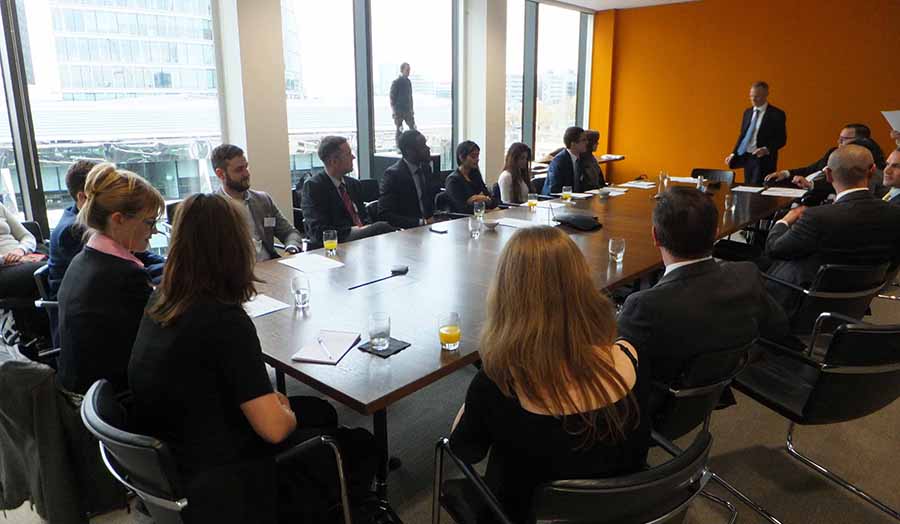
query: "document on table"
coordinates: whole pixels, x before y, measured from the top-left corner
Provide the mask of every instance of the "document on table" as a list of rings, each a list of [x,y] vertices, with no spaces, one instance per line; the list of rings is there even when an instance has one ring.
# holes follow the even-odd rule
[[[888,122],[893,130],[900,131],[900,110],[895,110],[893,111],[882,111],[882,114]]]
[[[644,181],[637,180],[629,182],[622,184],[620,184],[619,187],[629,188],[648,189],[652,189],[656,187],[656,182]]]
[[[320,272],[344,266],[343,262],[317,254],[301,254],[281,259],[278,262],[306,273]]]
[[[545,208],[555,208],[566,207],[567,204],[560,202],[539,201],[536,207]],[[527,207],[527,201],[526,203],[518,204],[519,207]]]
[[[499,224],[504,226],[516,228],[520,228],[537,227],[546,224],[526,220],[510,218],[502,218],[499,220]]]
[[[290,307],[290,305],[286,304],[264,294],[258,294],[251,300],[243,304],[244,309],[251,318],[255,318]]]
[[[626,188],[609,186],[604,188],[588,190],[587,193],[598,195],[609,194],[613,196],[618,196],[619,194],[623,194],[629,190]]]
[[[696,184],[697,180],[696,178],[690,177],[676,177],[672,176],[674,177],[669,177],[668,179],[673,182],[684,183]]]
[[[762,195],[767,196],[780,197],[799,198],[807,193],[807,189],[791,188],[774,187],[768,189],[761,193]]]
[[[576,193],[574,191],[571,195],[572,199],[585,199],[590,198],[593,196],[590,192],[582,193]],[[556,196],[561,197],[563,193],[551,193],[551,196]]]
[[[315,338],[302,346],[291,358],[295,361],[335,365],[361,340],[360,333],[328,330],[320,330]]]
[[[758,193],[764,190],[764,187],[746,186],[738,186],[731,188],[731,192],[739,192]]]
[[[625,158],[624,155],[606,154],[604,154],[600,156],[600,160],[605,162],[621,160]]]

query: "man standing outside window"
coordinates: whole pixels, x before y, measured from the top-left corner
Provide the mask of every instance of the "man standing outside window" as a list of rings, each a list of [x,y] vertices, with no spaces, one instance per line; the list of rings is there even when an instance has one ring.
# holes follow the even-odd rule
[[[414,115],[411,81],[409,80],[410,70],[410,65],[405,62],[400,65],[400,76],[393,81],[390,88],[390,103],[394,122],[396,129],[395,140],[399,150],[399,145],[400,137],[403,131],[403,122],[405,121],[410,130],[416,130]]]

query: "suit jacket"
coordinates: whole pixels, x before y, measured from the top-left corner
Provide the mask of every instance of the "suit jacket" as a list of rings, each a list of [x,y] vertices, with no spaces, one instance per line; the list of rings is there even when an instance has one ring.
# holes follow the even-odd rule
[[[439,176],[433,173],[428,163],[422,165],[424,172],[424,182],[421,199],[424,216],[419,204],[419,197],[413,177],[405,160],[401,159],[386,170],[382,178],[380,186],[379,208],[380,218],[399,228],[410,228],[420,226],[420,220],[433,216],[435,195],[441,190],[441,182]]]
[[[858,191],[844,196],[834,204],[809,208],[790,228],[783,223],[775,224],[769,233],[766,246],[766,253],[774,262],[767,272],[772,276],[806,287],[812,282],[820,266],[824,264],[846,264],[873,265],[896,261],[900,255],[900,207],[893,206],[872,195],[870,191]],[[783,286],[770,283],[770,289],[775,297],[790,305],[793,294]]]
[[[549,166],[547,176],[542,190],[542,194],[547,195],[554,193],[560,193],[563,186],[572,186],[574,191],[583,191],[582,180],[583,170],[580,164],[577,167],[578,172],[576,177],[576,167],[573,163],[571,155],[568,150],[564,149],[554,157]]]
[[[245,194],[243,203],[249,211],[252,228],[251,233],[254,238],[262,240],[263,246],[270,259],[280,257],[275,250],[274,243],[274,238],[278,238],[285,246],[290,245],[297,247],[302,246],[302,235],[296,230],[292,224],[285,219],[269,194],[259,191],[248,189]],[[221,187],[218,192],[224,196],[231,198]]]
[[[887,201],[891,206],[895,206],[900,207],[900,194],[896,195]]]
[[[784,111],[770,104],[769,104],[760,124],[756,143],[757,147],[767,147],[770,153],[769,161],[773,167],[777,166],[778,150],[785,146],[787,138],[786,133],[786,115]],[[741,142],[750,124],[753,112],[753,107],[745,109],[743,114],[740,132],[732,152],[736,155]]]
[[[486,209],[493,209],[498,205],[487,188],[479,171],[473,170],[469,175],[471,181],[467,182],[460,172],[457,170],[448,176],[445,182],[446,191],[449,196],[453,212],[463,214],[472,214],[474,211],[474,206],[468,203],[468,199],[473,196],[479,194],[492,197],[491,201],[486,202]]]
[[[580,156],[583,168],[582,169],[583,174],[581,191],[586,191],[601,188],[607,185],[603,171],[596,157],[592,153],[588,152]]]
[[[411,82],[408,78],[401,75],[392,82],[389,93],[390,104],[394,114],[405,114],[413,112],[413,103]]]
[[[652,288],[631,294],[626,300],[618,319],[619,334],[637,348],[642,366],[648,365],[652,379],[668,384],[673,383],[680,375],[688,360],[698,354],[739,347],[760,336],[772,339],[780,338],[788,333],[788,321],[784,311],[766,291],[756,265],[749,262],[719,262],[707,260],[678,268],[666,275]]]
[[[828,160],[831,154],[838,148],[832,147],[817,161],[807,166],[788,170],[792,179],[795,176],[803,176],[805,177],[819,171],[823,170],[827,165]]]
[[[337,230],[339,241],[343,242],[354,225],[350,214],[345,206],[338,190],[327,173],[323,171],[305,179],[302,192],[302,207],[306,232],[309,237],[317,241],[321,241],[323,231],[331,229]],[[344,176],[344,185],[361,221],[365,224],[369,219],[362,197],[362,190],[358,180],[348,176]]]

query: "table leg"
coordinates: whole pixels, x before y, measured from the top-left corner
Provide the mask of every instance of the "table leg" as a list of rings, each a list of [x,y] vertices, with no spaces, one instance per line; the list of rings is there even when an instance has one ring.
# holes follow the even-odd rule
[[[377,452],[379,456],[378,467],[376,474],[376,492],[379,497],[383,499],[387,499],[387,479],[389,468],[389,454],[387,430],[387,419],[386,408],[373,413],[373,430],[376,442]]]
[[[276,383],[276,387],[277,391],[281,393],[286,395],[286,384],[285,375],[283,371],[276,369],[275,372]]]

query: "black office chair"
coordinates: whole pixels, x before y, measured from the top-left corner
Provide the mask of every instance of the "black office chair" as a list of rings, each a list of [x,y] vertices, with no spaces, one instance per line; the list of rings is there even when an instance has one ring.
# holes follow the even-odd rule
[[[435,195],[434,204],[434,212],[435,218],[439,220],[461,218],[470,216],[470,214],[460,213],[454,212],[452,202],[449,195],[446,190],[441,190]]]
[[[799,452],[792,443],[795,425],[824,425],[854,420],[875,412],[895,401],[900,395],[900,325],[877,326],[840,315],[824,313],[807,349],[802,353],[774,346],[765,346],[761,357],[747,366],[734,380],[735,387],[763,405],[790,420],[785,445],[790,456],[860,497],[895,519],[900,521],[900,512],[889,507]],[[821,336],[827,336],[827,345],[823,348],[814,341]],[[839,323],[832,331],[829,324]]]
[[[85,426],[100,442],[100,452],[107,469],[119,482],[139,496],[157,524],[183,524],[190,521],[205,522],[204,516],[194,514],[189,516],[185,512],[189,502],[173,456],[167,444],[155,438],[126,431],[126,411],[117,398],[111,384],[105,380],[99,380],[90,387],[84,398],[81,409],[81,416]],[[345,524],[351,523],[346,487],[340,452],[336,442],[329,437],[321,436],[307,440],[276,457],[277,462],[289,461],[318,446],[328,446],[334,454],[341,494],[343,517]]]
[[[724,185],[731,186],[734,184],[735,172],[730,170],[711,169],[701,168],[694,168],[691,173],[691,177],[696,178],[703,177],[707,180],[713,182],[718,182]]]
[[[827,311],[844,315],[856,319],[861,319],[866,313],[872,300],[884,287],[889,265],[886,263],[878,266],[846,265],[825,264],[821,266],[812,283],[808,289],[772,276],[765,273],[761,273],[766,280],[793,290],[800,297],[800,305],[792,315],[790,321],[792,333],[799,335],[809,335],[820,314]]]
[[[372,179],[366,179],[364,180],[359,180],[360,184],[363,202],[366,203],[377,201],[380,195],[379,181]]]
[[[706,432],[701,432],[690,447],[683,454],[658,466],[629,475],[605,479],[559,480],[542,485],[535,490],[529,523],[539,524],[562,523],[574,524],[635,523],[662,523],[679,521],[693,500],[705,487],[710,477],[707,466],[712,437]],[[439,524],[442,506],[458,524],[475,524],[481,512],[489,512],[502,524],[513,524],[504,513],[499,503],[478,474],[451,451],[448,439],[442,438],[436,445],[432,524]],[[442,480],[444,455],[448,455],[465,476],[461,479]]]
[[[47,313],[50,326],[51,340],[56,338],[57,325],[55,325],[58,320],[58,301],[51,298],[49,279],[49,266],[45,265],[34,271],[33,275],[40,298],[34,301],[34,307],[43,308]],[[54,339],[52,348],[38,348],[36,354],[27,356],[33,360],[49,365],[55,369],[56,367],[56,358],[61,350],[56,345],[56,341]]]
[[[542,190],[546,180],[547,176],[546,175],[542,176],[534,176],[530,182],[532,192],[535,193],[540,194]]]

